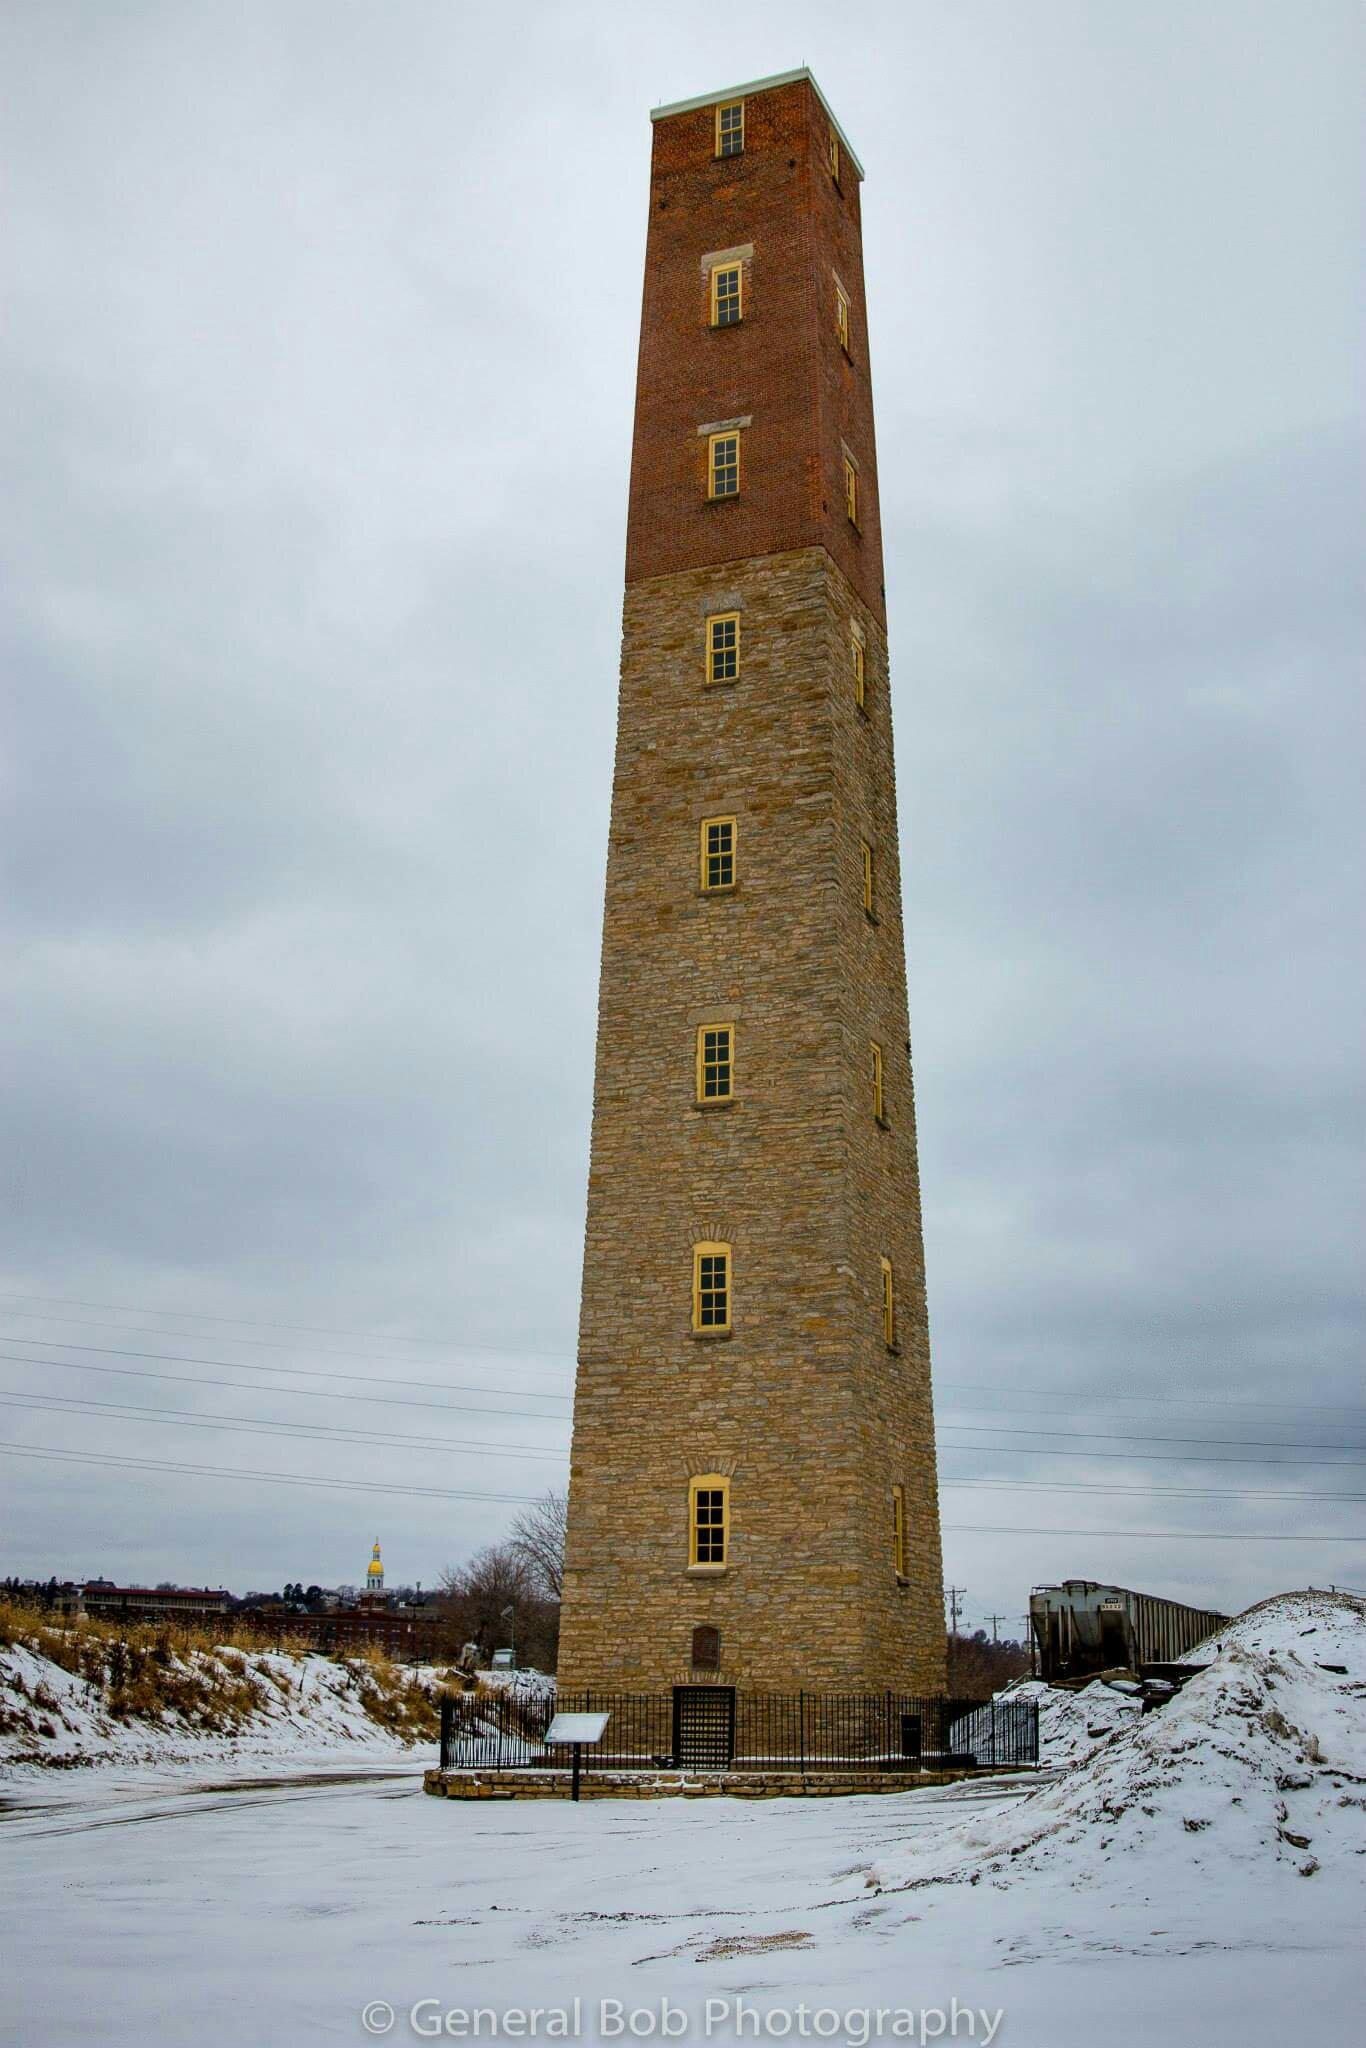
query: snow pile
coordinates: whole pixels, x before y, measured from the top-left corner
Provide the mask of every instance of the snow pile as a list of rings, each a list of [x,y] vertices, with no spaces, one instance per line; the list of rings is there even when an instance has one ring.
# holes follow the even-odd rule
[[[1336,1885],[1366,1881],[1366,1601],[1344,1595],[1300,1592],[1270,1600],[1231,1623],[1206,1651],[1207,1665],[1163,1710],[1138,1718],[1121,1700],[1114,1727],[1088,1748],[1076,1747],[1066,1776],[941,1845],[907,1875],[910,1884],[961,1882],[1007,1887],[1024,1878],[1159,1897],[1192,1880],[1223,1888],[1259,1879],[1328,1877]],[[1058,1697],[1075,1703],[1074,1722],[1092,1728],[1102,1685]],[[1058,1710],[1050,1733],[1062,1733],[1053,1761],[1067,1740],[1065,1712]]]
[[[0,1767],[190,1762],[229,1755],[286,1760],[333,1749],[392,1756],[435,1742],[442,1673],[412,1672],[366,1657],[334,1660],[320,1655],[233,1649],[170,1651],[152,1671],[134,1669],[127,1653],[111,1674],[109,1645],[103,1643],[82,1661],[73,1638],[72,1669],[20,1639],[0,1647]]]
[[[1004,1697],[1014,1700],[1034,1699],[1039,1711],[1039,1761],[1043,1766],[1070,1767],[1089,1755],[1098,1745],[1137,1722],[1140,1711],[1137,1700],[1098,1681],[1076,1690],[1055,1689],[1041,1681],[1029,1680],[1010,1690]]]

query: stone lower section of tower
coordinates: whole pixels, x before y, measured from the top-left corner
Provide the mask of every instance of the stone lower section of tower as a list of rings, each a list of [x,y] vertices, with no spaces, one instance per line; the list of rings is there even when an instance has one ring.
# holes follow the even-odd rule
[[[928,1340],[906,996],[885,631],[822,546],[650,577],[628,586],[605,920],[593,1133],[559,1679],[565,1689],[641,1691],[711,1681],[749,1691],[942,1692],[945,1648]],[[723,1337],[692,1329],[692,1247],[710,1240],[732,1246],[733,1329]],[[729,1479],[729,1547],[723,1571],[690,1564],[690,1480],[703,1472]],[[698,1026],[723,1020],[734,1026],[734,1098],[724,1108],[697,1105],[693,1051]],[[736,820],[737,886],[726,895],[704,892],[699,879],[699,827],[718,815]],[[732,611],[741,618],[741,670],[734,684],[703,686],[705,620]],[[881,1259],[896,1275],[895,1347],[883,1339]],[[866,647],[866,703],[860,710],[850,679],[850,640],[856,628]],[[871,1044],[884,1049],[884,1117],[874,1115],[869,1070]],[[876,857],[875,914],[866,913],[861,885],[862,842]],[[697,1629],[719,1633],[716,1666],[696,1666]],[[903,1489],[905,1542],[899,1573],[893,1540],[894,1489]]]

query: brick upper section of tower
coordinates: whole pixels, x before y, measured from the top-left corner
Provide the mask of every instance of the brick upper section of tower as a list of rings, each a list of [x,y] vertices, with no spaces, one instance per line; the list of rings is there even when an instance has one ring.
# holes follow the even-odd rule
[[[656,117],[627,541],[626,582],[813,546],[824,547],[875,617],[885,622],[881,537],[861,244],[860,172],[843,145],[832,165],[833,123],[810,80],[802,76],[744,97],[744,147],[737,155],[717,155],[717,100]],[[708,429],[742,420],[741,487],[733,497],[708,497]],[[726,256],[743,265],[743,314],[734,325],[712,325],[710,270]],[[858,524],[846,510],[846,459],[858,477]],[[836,308],[840,291],[848,302],[848,347],[838,334]]]

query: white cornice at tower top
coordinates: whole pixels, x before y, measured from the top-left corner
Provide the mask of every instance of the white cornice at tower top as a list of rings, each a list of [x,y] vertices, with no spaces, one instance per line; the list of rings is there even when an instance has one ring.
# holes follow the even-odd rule
[[[846,158],[860,179],[866,176],[862,164],[809,68],[804,66],[790,71],[650,109],[651,122],[725,102],[752,97],[769,90],[804,80],[808,82],[830,121]]]

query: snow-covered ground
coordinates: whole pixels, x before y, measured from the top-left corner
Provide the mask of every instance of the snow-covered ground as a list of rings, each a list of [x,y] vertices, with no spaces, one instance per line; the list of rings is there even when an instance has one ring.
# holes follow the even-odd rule
[[[241,1764],[171,1788],[154,1773],[81,1773],[11,1784],[0,1808],[0,1909],[7,1932],[0,2026],[23,2044],[263,2044],[366,2039],[361,2010],[379,2000],[394,2008],[393,2041],[420,2039],[448,2010],[509,2015],[543,2011],[517,2038],[581,2037],[620,2040],[612,2001],[667,2021],[672,2039],[833,2038],[885,2038],[998,2040],[1031,2048],[1146,2048],[1155,2035],[1213,2047],[1358,2038],[1366,1858],[1366,1617],[1360,1603],[1301,1595],[1257,1610],[1227,1632],[1211,1665],[1170,1707],[1147,1717],[1073,1694],[1067,1768],[1044,1775],[845,1800],[462,1804],[423,1797],[416,1773],[248,1779]]]

